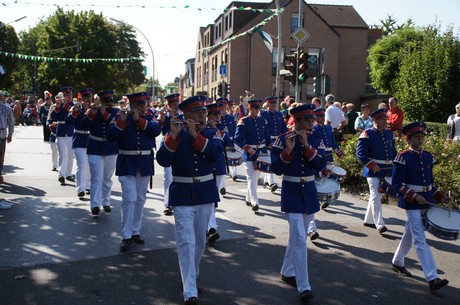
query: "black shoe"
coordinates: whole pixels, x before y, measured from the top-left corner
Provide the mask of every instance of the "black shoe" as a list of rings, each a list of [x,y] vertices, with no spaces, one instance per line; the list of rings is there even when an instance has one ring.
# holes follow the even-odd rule
[[[265,187],[263,188],[268,188],[269,190],[270,186],[267,182],[264,182],[263,186]]]
[[[110,213],[111,211],[111,206],[103,206],[103,209],[106,213]]]
[[[226,195],[226,189],[225,188],[221,188],[220,190],[220,194],[222,195]]]
[[[85,192],[87,195],[90,195],[90,190],[88,189],[86,189]]]
[[[95,207],[91,209],[92,215],[99,215],[100,209],[99,207]]]
[[[164,215],[169,216],[173,214],[173,210],[171,206],[168,207],[163,210]]]
[[[252,210],[255,212],[259,210],[259,205],[252,205]]]
[[[382,234],[386,232],[387,231],[387,227],[385,226],[384,226],[379,229],[378,230],[379,233]]]
[[[131,239],[123,239],[120,246],[120,250],[121,252],[125,252],[129,249],[129,245],[130,246],[132,242]]]
[[[251,202],[247,201],[245,201],[245,202],[247,206],[251,206]]]
[[[278,185],[275,183],[271,185],[270,186],[270,190],[273,194],[278,188]]]
[[[321,205],[321,209],[323,209],[323,210],[327,208],[329,206],[329,202],[325,202]]]
[[[281,280],[289,285],[296,287],[296,281],[295,276],[287,276],[281,275]]]
[[[56,171],[57,172],[58,171],[56,167],[54,167],[53,166],[52,171]]]
[[[232,177],[233,181],[236,181],[238,177],[236,176],[234,176]]]
[[[311,231],[313,232],[308,233],[308,237],[309,236],[311,241],[316,240],[318,237],[319,239],[319,233],[316,231]]]
[[[376,229],[376,228],[375,224],[364,223],[363,225],[367,227],[373,228]]]
[[[77,196],[80,197],[80,198],[85,196],[85,192],[83,191],[79,192],[78,192]]]
[[[190,297],[192,298],[187,298],[189,299],[185,300],[185,305],[196,305],[198,304],[198,300],[197,297]]]
[[[392,270],[397,273],[398,273],[403,276],[408,277],[412,277],[412,274],[404,267],[398,266],[394,264],[392,264]]]
[[[131,239],[134,243],[140,244],[144,244],[146,242],[142,239],[141,239],[140,235],[133,235]]]
[[[306,291],[302,291],[299,296],[300,296],[301,301],[303,301],[304,302],[309,300],[313,298],[313,295],[311,291],[309,290],[304,290]]]
[[[429,287],[431,291],[434,291],[439,289],[445,286],[449,283],[449,281],[445,279],[444,279],[437,278],[429,282]]]
[[[216,229],[214,228],[210,228],[208,232],[208,243],[211,244],[217,241],[220,237],[220,236]]]
[[[65,179],[69,181],[74,182],[75,180],[76,179],[72,176],[67,176]]]
[[[59,182],[61,183],[65,183],[65,178],[62,176],[61,175],[58,179]]]

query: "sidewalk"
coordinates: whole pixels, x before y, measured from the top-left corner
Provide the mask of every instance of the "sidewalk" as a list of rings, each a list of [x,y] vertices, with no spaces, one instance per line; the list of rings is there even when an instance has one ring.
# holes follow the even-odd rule
[[[147,240],[144,246],[135,245],[128,253],[119,253],[120,209],[121,192],[118,179],[114,177],[112,213],[94,217],[90,215],[88,198],[79,201],[74,185],[61,186],[57,180],[57,173],[51,171],[49,146],[41,140],[41,127],[18,126],[12,143],[8,145],[5,161],[5,183],[0,185],[0,196],[15,204],[12,210],[0,210],[0,304],[183,304],[179,268],[175,250],[173,217],[162,215],[162,169],[157,165],[153,188],[149,193],[144,215],[142,236]],[[440,276],[449,280],[451,284],[435,293],[430,293],[413,248],[407,258],[406,266],[413,274],[413,278],[402,278],[390,270],[391,259],[402,234],[405,216],[402,210],[394,206],[384,206],[384,215],[389,231],[382,237],[376,230],[361,225],[367,203],[358,198],[342,193],[340,199],[327,209],[316,214],[320,238],[312,243],[308,240],[310,277],[314,298],[310,304],[428,304],[457,304],[460,299],[460,249],[458,241],[443,241],[427,233],[427,238],[436,260]],[[296,290],[279,280],[279,272],[288,238],[288,225],[279,207],[279,191],[274,194],[260,186],[261,210],[255,215],[244,203],[245,181],[226,179],[228,195],[223,197],[218,209],[217,218],[221,238],[205,252],[198,284],[202,291],[199,297],[199,304],[300,304]]]

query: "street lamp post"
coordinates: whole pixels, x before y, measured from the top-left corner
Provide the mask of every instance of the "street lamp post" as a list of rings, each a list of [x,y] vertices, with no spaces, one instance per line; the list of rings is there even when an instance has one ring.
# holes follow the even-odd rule
[[[13,23],[17,22],[26,18],[27,18],[27,16],[23,16],[23,17],[17,19],[10,22],[4,24],[5,26],[10,24]]]
[[[154,99],[155,97],[155,61],[154,56],[153,49],[148,39],[144,34],[144,33],[134,26],[125,22],[112,18],[108,18],[111,20],[118,23],[131,26],[133,28],[136,30],[144,37],[148,44],[152,55],[152,61],[153,65],[152,70],[152,95]]]

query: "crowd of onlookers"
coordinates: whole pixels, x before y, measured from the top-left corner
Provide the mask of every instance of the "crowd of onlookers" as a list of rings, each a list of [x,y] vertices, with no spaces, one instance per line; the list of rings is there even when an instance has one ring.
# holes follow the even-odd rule
[[[11,96],[7,96],[5,100],[5,104],[13,109],[13,113],[15,121],[15,125],[40,125],[40,120],[39,115],[40,107],[44,104],[44,100],[42,98],[38,99],[37,97],[33,98],[32,96],[24,96],[20,99],[15,99]]]

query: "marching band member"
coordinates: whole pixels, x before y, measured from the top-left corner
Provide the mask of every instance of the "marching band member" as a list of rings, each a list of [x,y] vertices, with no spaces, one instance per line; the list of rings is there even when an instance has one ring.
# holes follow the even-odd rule
[[[359,138],[356,153],[357,158],[364,167],[362,176],[366,177],[369,185],[370,194],[367,208],[364,220],[364,225],[370,226],[374,225],[380,234],[382,234],[387,231],[384,221],[381,200],[381,195],[379,192],[379,187],[382,180],[386,177],[391,177],[392,162],[396,155],[395,139],[392,132],[387,129],[387,117],[385,109],[378,109],[370,114],[374,122],[373,128],[368,129],[362,132]]]
[[[246,205],[251,206],[253,211],[258,211],[259,207],[257,192],[258,179],[260,175],[260,171],[255,166],[256,160],[261,152],[266,153],[267,151],[267,145],[271,143],[271,138],[267,126],[267,122],[259,113],[262,102],[261,100],[249,100],[248,103],[249,111],[248,115],[240,119],[237,125],[235,135],[235,148],[243,153],[243,158],[248,182],[246,198]]]
[[[85,196],[85,191],[89,189],[89,181],[90,177],[89,172],[89,167],[87,151],[87,147],[89,136],[89,130],[85,130],[82,125],[84,114],[90,107],[92,100],[93,88],[86,88],[79,91],[82,99],[82,104],[75,104],[70,110],[65,123],[75,126],[72,142],[72,146],[75,155],[77,168],[76,171],[76,182],[77,196],[81,198]]]
[[[113,94],[113,90],[107,90],[99,93],[100,105],[95,103],[87,110],[83,119],[82,128],[90,130],[90,132],[87,150],[91,179],[90,184],[90,206],[92,215],[99,215],[101,205],[106,213],[111,212],[110,199],[111,191],[113,183],[112,179],[115,169],[115,164],[118,151],[118,146],[116,142],[107,141],[106,137],[110,124],[115,121],[115,117],[118,109],[112,108]]]
[[[219,129],[227,131],[230,138],[233,142],[234,139],[237,121],[236,120],[235,108],[237,100],[233,99],[234,100],[229,100],[227,104],[223,106],[222,115],[222,119],[220,124],[218,125]],[[233,165],[229,167],[229,174],[232,179],[236,181],[238,177],[238,166]],[[234,149],[230,149],[232,150],[227,151],[234,151]]]
[[[431,291],[437,290],[449,284],[448,280],[438,278],[437,270],[434,258],[430,248],[426,242],[425,233],[422,216],[428,207],[428,203],[438,202],[447,203],[451,200],[438,189],[433,184],[433,166],[435,162],[434,156],[430,153],[422,149],[425,142],[426,123],[420,122],[414,122],[405,126],[402,131],[409,145],[409,149],[402,152],[396,157],[393,164],[392,181],[392,186],[400,194],[399,199],[398,206],[406,210],[407,220],[402,238],[392,260],[392,270],[406,277],[411,277],[411,273],[405,268],[404,259],[414,244],[425,278],[428,283]]]
[[[59,176],[58,180],[61,184],[65,184],[65,180],[74,181],[72,174],[73,160],[72,139],[74,131],[74,126],[72,125],[66,124],[65,120],[68,115],[68,112],[73,105],[72,99],[73,89],[72,87],[65,87],[55,96],[55,101],[56,105],[50,115],[50,119],[48,122],[48,126],[55,122],[56,132],[56,143],[59,154]]]
[[[333,151],[337,157],[342,158],[344,154],[340,148],[336,140],[331,126],[324,124],[325,120],[325,113],[326,109],[321,107],[314,110],[316,118],[315,124],[313,128],[313,134],[318,136],[322,139],[325,146],[325,157],[329,165],[334,163],[333,155]]]
[[[163,136],[162,143],[170,130],[170,121],[174,116],[178,115],[179,120],[183,120],[183,115],[179,111],[179,103],[180,93],[174,93],[165,97],[167,102],[166,111],[160,111],[160,115],[158,119],[159,124],[162,128],[162,134]],[[163,213],[166,215],[172,215],[173,212],[172,207],[169,203],[169,187],[172,181],[172,173],[170,167],[163,167],[164,173],[163,177],[164,197],[164,209]]]
[[[267,120],[267,125],[268,129],[271,139],[270,143],[274,141],[278,136],[287,132],[288,131],[285,123],[284,118],[281,112],[277,111],[277,96],[267,97],[265,99],[268,108],[261,111],[261,115]],[[278,185],[274,182],[274,178],[273,173],[265,173],[264,182],[264,186],[270,189],[272,193],[278,189]],[[268,151],[269,156],[271,151]]]
[[[127,251],[132,242],[140,244],[145,244],[140,235],[143,211],[146,200],[146,195],[150,176],[154,174],[152,149],[155,144],[155,139],[161,132],[161,128],[151,115],[144,115],[147,101],[150,97],[147,92],[140,92],[131,95],[127,95],[130,103],[130,112],[120,110],[116,124],[112,124],[109,128],[107,135],[108,141],[118,141],[119,153],[117,159],[115,175],[119,176],[122,190],[121,215],[122,223],[122,240],[120,248],[122,252]]]
[[[294,130],[281,136],[273,142],[272,157],[272,171],[278,175],[283,175],[281,194],[281,210],[286,213],[289,226],[289,239],[281,270],[281,279],[292,286],[296,286],[301,298],[304,302],[313,297],[309,281],[307,257],[307,229],[314,215],[320,208],[315,182],[315,172],[323,170],[326,165],[326,161],[316,148],[322,145],[322,139],[312,134],[307,134],[307,130],[312,130],[315,118],[313,104],[305,104],[291,109],[291,114],[294,118]]]
[[[169,202],[174,208],[174,215],[176,231],[176,242],[183,287],[183,296],[186,304],[197,304],[198,293],[196,282],[199,275],[199,264],[206,246],[206,231],[212,210],[212,206],[219,201],[219,193],[213,177],[214,164],[223,154],[221,135],[215,128],[206,128],[206,96],[194,96],[183,101],[178,107],[184,112],[184,122],[180,122],[177,115],[172,118],[169,133],[157,152],[157,161],[162,166],[172,168],[173,180],[170,186],[169,197]]]

